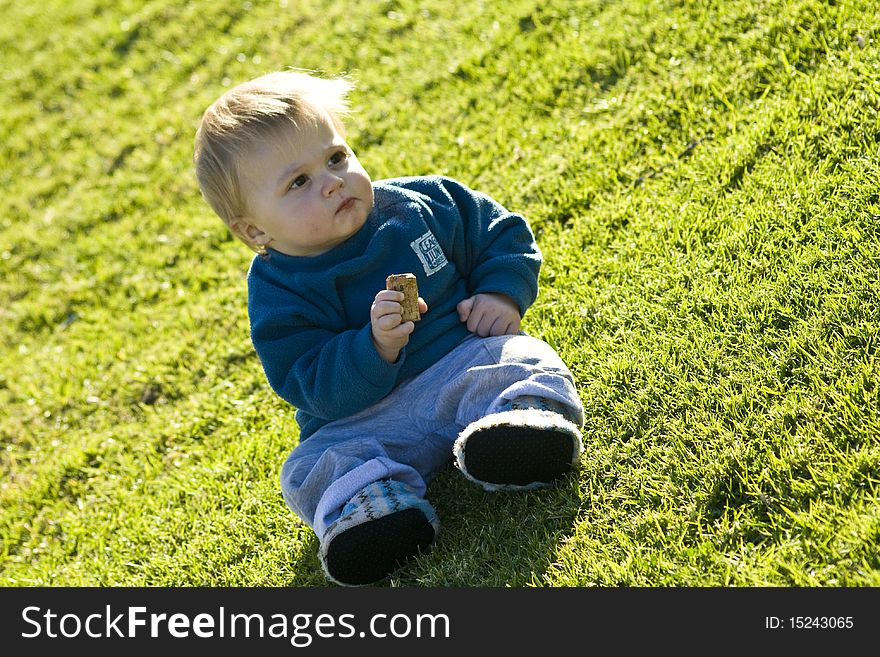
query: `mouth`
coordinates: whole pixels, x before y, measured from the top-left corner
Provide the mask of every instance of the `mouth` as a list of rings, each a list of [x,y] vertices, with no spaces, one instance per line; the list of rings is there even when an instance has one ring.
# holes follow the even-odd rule
[[[342,202],[338,207],[336,212],[337,214],[351,208],[355,201],[354,197],[350,197]]]

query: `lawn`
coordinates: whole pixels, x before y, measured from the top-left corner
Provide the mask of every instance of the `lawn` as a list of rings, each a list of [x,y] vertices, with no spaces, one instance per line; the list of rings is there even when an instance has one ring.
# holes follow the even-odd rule
[[[292,408],[270,391],[248,336],[245,276],[251,253],[232,237],[200,197],[192,170],[193,133],[203,109],[229,85],[285,66],[350,75],[356,83],[349,138],[372,177],[449,174],[529,217],[545,256],[539,298],[524,318],[524,330],[552,344],[571,367],[586,408],[585,451],[579,470],[558,487],[522,494],[486,494],[449,467],[428,489],[443,526],[436,547],[390,579],[390,585],[553,587],[590,586],[880,586],[880,7],[875,0],[522,0],[463,2],[285,0],[221,3],[200,0],[0,2],[0,133],[0,267],[0,586],[323,586],[315,535],[284,506],[278,483],[279,467],[298,439]]]

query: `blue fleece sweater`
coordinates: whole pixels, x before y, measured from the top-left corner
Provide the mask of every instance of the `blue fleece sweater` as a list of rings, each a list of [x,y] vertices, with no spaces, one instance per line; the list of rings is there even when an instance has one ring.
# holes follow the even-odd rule
[[[508,211],[487,196],[445,177],[409,177],[374,182],[374,206],[363,227],[352,237],[326,253],[310,257],[289,256],[270,249],[253,259],[248,276],[248,306],[252,340],[272,389],[296,408],[302,441],[327,422],[357,413],[383,398],[402,381],[423,371],[449,352],[470,333],[459,320],[456,304],[475,293],[500,292],[516,300],[522,315],[536,298],[541,254],[525,218]],[[379,356],[371,339],[370,308],[376,294],[384,288],[387,275],[408,272],[416,274],[420,295],[429,305],[396,362],[390,365]]]

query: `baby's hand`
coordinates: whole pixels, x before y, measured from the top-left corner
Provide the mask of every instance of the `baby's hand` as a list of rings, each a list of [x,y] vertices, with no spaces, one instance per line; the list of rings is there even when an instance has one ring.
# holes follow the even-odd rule
[[[415,324],[411,321],[403,322],[401,301],[405,298],[403,293],[395,290],[381,290],[376,295],[370,311],[371,329],[373,341],[378,353],[386,362],[394,363],[397,359],[402,348],[408,343],[410,334],[414,331]],[[427,312],[427,303],[419,296],[419,311],[423,314]]]
[[[460,321],[467,323],[468,330],[482,337],[505,335],[513,335],[519,333],[521,318],[517,304],[508,296],[497,293],[480,293],[461,301],[457,306]]]

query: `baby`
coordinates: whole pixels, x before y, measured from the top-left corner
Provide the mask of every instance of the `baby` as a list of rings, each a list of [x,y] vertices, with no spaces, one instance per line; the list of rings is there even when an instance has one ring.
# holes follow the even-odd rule
[[[541,255],[526,219],[447,176],[407,177],[373,182],[347,143],[342,119],[348,112],[349,81],[283,70],[232,87],[205,111],[196,135],[194,161],[202,195],[235,235],[256,252],[248,273],[248,309],[252,340],[272,389],[295,408],[301,436],[280,472],[285,503],[319,536],[319,557],[328,579],[347,586],[379,582],[432,544],[440,528],[437,514],[425,496],[428,483],[451,459],[463,475],[488,490],[523,490],[552,484],[577,465],[582,450],[583,409],[570,372],[551,346],[520,331],[521,318],[537,296]],[[401,319],[403,292],[386,289],[386,276],[415,273],[419,294],[419,323]]]

